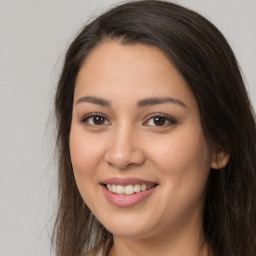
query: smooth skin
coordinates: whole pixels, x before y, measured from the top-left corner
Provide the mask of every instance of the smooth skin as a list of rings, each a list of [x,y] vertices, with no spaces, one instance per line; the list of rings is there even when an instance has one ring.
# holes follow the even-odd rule
[[[200,123],[200,116],[196,100],[187,83],[168,58],[158,48],[141,44],[125,45],[119,42],[109,41],[101,44],[94,49],[85,60],[78,74],[75,87],[73,111],[70,138],[70,149],[72,164],[77,185],[83,199],[98,220],[113,234],[114,244],[110,251],[108,256],[145,256],[161,255],[166,256],[204,256],[209,255],[207,245],[202,234],[202,212],[205,196],[206,184],[210,168],[222,168],[227,164],[229,156],[223,152],[216,152],[207,142]],[[131,207],[117,207],[105,199],[100,181],[112,177],[124,178],[131,177],[151,181],[158,184],[154,192],[147,198],[141,202]]]

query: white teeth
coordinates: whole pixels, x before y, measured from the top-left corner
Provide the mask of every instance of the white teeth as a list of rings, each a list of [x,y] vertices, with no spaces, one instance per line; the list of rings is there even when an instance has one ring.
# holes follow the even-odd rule
[[[120,194],[124,194],[129,195],[150,189],[154,186],[153,184],[149,185],[144,184],[140,185],[139,184],[133,185],[129,185],[125,186],[112,184],[107,184],[106,186],[108,190],[112,192],[113,193]]]
[[[147,185],[144,184],[141,186],[141,190],[144,191],[147,189]]]
[[[112,192],[115,193],[117,192],[117,186],[116,185],[112,185]],[[110,188],[109,190],[111,191]]]
[[[141,188],[141,186],[137,184],[134,186],[134,192],[136,193],[140,192]]]
[[[129,186],[125,186],[124,193],[129,195],[134,193],[134,186],[132,185],[127,185]]]
[[[125,187],[121,185],[117,185],[117,188],[116,193],[119,194],[124,194],[125,191]]]

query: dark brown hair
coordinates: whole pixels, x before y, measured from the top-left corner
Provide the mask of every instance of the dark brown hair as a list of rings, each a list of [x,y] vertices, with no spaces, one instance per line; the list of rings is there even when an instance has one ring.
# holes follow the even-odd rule
[[[112,243],[112,236],[97,220],[83,201],[76,186],[70,158],[69,145],[69,138],[71,123],[74,88],[78,72],[85,58],[92,49],[104,41],[117,40],[123,44],[133,44],[137,43],[153,45],[162,50],[189,84],[196,98],[200,112],[202,128],[208,142],[229,153],[230,159],[226,167],[221,170],[210,170],[203,216],[203,230],[205,238],[215,256],[256,256],[256,250],[256,148],[255,143],[256,133],[255,118],[236,59],[228,43],[218,29],[206,19],[195,12],[175,4],[162,1],[137,1],[120,5],[106,12],[84,27],[79,34],[71,44],[67,52],[55,99],[55,110],[58,130],[57,141],[59,168],[58,176],[59,204],[53,239],[58,256],[77,256],[94,248],[95,253],[101,248],[108,249]]]

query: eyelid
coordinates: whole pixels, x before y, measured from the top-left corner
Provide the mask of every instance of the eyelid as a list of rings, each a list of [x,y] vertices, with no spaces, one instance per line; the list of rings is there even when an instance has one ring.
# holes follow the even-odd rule
[[[149,122],[149,120],[153,119],[151,118],[161,117],[168,121],[169,123],[169,124],[161,126],[156,126],[158,125],[153,126],[154,127],[163,128],[168,126],[177,124],[177,120],[174,118],[168,115],[160,113],[154,113],[156,114],[152,114],[148,116],[146,121],[142,124],[146,126],[151,126],[153,125],[145,125],[145,123]]]
[[[159,113],[156,113],[149,115],[146,120],[142,125],[147,126],[151,126],[155,127],[162,128],[173,125],[177,124],[177,120],[174,118],[166,114]],[[94,113],[90,113],[82,117],[80,120],[81,123],[92,126],[97,126],[97,127],[105,125],[107,125],[111,124],[108,117],[101,113],[95,112]],[[103,118],[109,123],[105,124],[105,123],[101,125],[96,125],[90,124],[86,121],[91,117],[96,117],[94,116],[98,116]],[[147,123],[152,119],[157,117],[160,117],[165,119],[168,123],[169,122],[167,125],[165,124],[161,126],[153,125],[149,125],[145,124]]]
[[[108,123],[107,125],[112,124],[111,123],[108,118],[108,116],[107,118],[104,114],[95,112],[94,113],[90,113],[82,117],[80,120],[81,123],[86,124],[93,126],[101,126],[99,125],[92,125],[88,123],[87,124],[87,120],[91,117],[93,117],[98,116],[103,118],[108,121],[109,124]],[[105,125],[107,124],[105,124],[103,124]]]

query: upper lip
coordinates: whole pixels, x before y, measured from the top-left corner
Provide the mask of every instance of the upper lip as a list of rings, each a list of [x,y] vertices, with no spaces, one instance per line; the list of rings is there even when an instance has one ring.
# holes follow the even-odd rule
[[[154,182],[137,178],[130,177],[124,178],[115,177],[111,177],[101,181],[100,184],[110,184],[121,185],[125,186],[128,185],[133,185],[137,184],[141,185],[143,184],[150,185],[154,185],[158,183]]]

